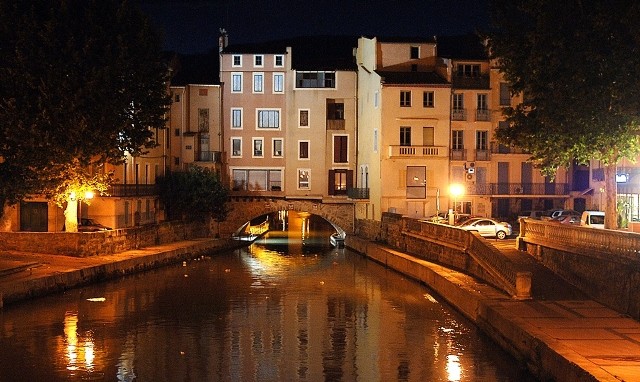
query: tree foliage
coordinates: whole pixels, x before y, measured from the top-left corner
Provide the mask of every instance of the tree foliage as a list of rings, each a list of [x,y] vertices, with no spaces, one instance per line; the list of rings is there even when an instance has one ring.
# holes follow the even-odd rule
[[[202,221],[211,218],[219,222],[225,220],[228,212],[228,206],[229,190],[221,181],[217,174],[206,168],[194,166],[187,171],[181,172],[172,172],[165,176],[157,179],[161,201],[163,202],[170,218],[175,219],[181,219],[194,221],[198,220]]]
[[[600,160],[606,168],[607,177],[615,176],[615,164],[624,157],[634,161],[640,150],[640,75],[640,22],[640,4],[633,0],[605,1],[557,0],[490,0],[491,27],[487,36],[491,56],[512,87],[513,94],[524,94],[524,103],[504,109],[508,124],[497,130],[497,139],[504,144],[514,144],[529,151],[532,162],[546,174],[553,176],[559,167],[568,166],[574,160],[584,164],[593,159]],[[611,202],[615,213],[615,180],[607,179],[606,184],[608,216]]]
[[[169,103],[167,91],[168,71],[162,59],[160,39],[143,14],[129,5],[127,1],[111,0],[68,0],[46,1],[0,0],[0,202],[15,203],[29,195],[66,193],[60,187],[83,178],[92,181],[106,180],[101,167],[106,163],[119,164],[127,153],[137,156],[155,144],[153,130],[164,126],[164,115]]]

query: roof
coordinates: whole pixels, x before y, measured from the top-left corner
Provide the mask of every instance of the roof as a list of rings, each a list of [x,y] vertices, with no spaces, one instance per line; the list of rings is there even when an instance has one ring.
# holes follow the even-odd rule
[[[426,72],[412,71],[406,72],[384,71],[375,71],[382,77],[382,81],[386,84],[408,84],[439,85],[450,85],[450,83],[444,78],[432,71]]]
[[[429,37],[412,37],[390,36],[381,36],[377,37],[377,42],[388,43],[416,43],[414,44],[423,43],[435,43],[436,41],[435,36]]]
[[[286,47],[291,47],[292,51],[291,64],[293,70],[351,70],[355,71],[357,68],[354,55],[354,50],[357,46],[358,37],[352,36],[302,36],[302,37],[257,43],[228,45],[223,51],[223,54],[286,54]]]
[[[478,35],[472,34],[465,34],[467,35],[449,36],[437,36],[437,54],[439,57],[464,60],[488,60],[488,54],[482,40]]]

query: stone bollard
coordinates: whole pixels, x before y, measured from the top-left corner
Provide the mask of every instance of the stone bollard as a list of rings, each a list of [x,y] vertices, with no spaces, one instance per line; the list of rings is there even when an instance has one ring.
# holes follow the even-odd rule
[[[531,272],[517,272],[516,279],[516,294],[515,299],[522,300],[531,299],[532,274]]]

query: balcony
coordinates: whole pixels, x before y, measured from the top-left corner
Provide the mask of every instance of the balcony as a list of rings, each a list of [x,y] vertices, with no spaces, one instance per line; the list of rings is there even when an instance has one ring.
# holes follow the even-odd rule
[[[487,190],[489,195],[509,195],[513,196],[518,195],[542,195],[569,196],[569,183],[490,183]]]
[[[489,161],[490,159],[490,154],[489,150],[476,149],[475,152],[475,160],[478,161]]]
[[[526,154],[528,153],[524,150],[518,147],[514,146],[509,146],[500,144],[497,142],[493,141],[492,143],[491,141],[490,149],[492,154]]]
[[[490,121],[491,119],[490,111],[487,109],[477,109],[476,112],[476,121]]]
[[[221,152],[217,151],[200,151],[198,154],[197,161],[201,162],[205,162],[222,163],[221,159],[222,157]]]
[[[157,184],[112,184],[107,191],[108,196],[115,197],[128,197],[149,196],[153,196],[158,195]]]
[[[327,130],[345,130],[345,120],[343,119],[327,119],[326,122],[326,126]]]
[[[392,157],[418,158],[433,157],[447,157],[447,148],[440,146],[403,146],[389,145],[389,156]]]
[[[347,190],[347,194],[348,198],[353,199],[369,199],[369,188],[350,188],[348,189]]]
[[[455,121],[466,121],[467,118],[466,113],[466,109],[452,109],[451,114],[451,119]]]
[[[463,161],[467,160],[467,156],[466,149],[451,149],[450,155],[450,159],[453,160],[458,160]]]

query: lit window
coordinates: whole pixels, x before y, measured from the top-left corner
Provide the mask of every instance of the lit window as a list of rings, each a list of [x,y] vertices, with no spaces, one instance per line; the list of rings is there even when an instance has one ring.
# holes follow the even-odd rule
[[[284,153],[283,148],[283,140],[279,138],[275,138],[277,139],[273,139],[273,157],[282,158]]]
[[[264,157],[263,152],[263,139],[261,138],[256,138],[254,139],[253,140],[253,157]]]
[[[242,138],[237,137],[239,138],[231,138],[232,153],[231,157],[241,157],[242,155]]]
[[[299,169],[298,172],[298,189],[310,189],[310,170],[308,169]]]

